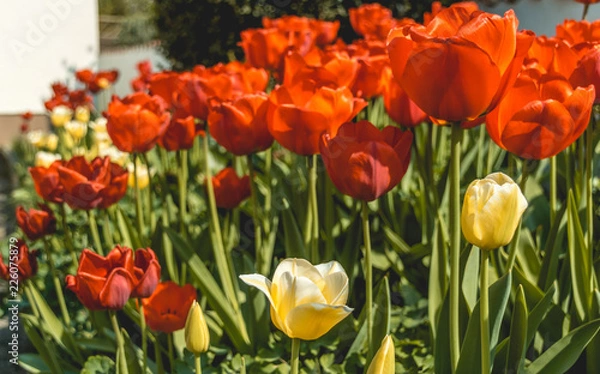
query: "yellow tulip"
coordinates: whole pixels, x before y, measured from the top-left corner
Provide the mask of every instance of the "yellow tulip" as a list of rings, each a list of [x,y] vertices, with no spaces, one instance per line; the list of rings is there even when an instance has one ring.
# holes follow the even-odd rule
[[[481,180],[475,180],[469,186],[465,194],[461,218],[462,233],[469,242],[482,249],[491,250],[507,244],[511,241],[522,215],[528,204],[518,185],[509,177],[502,173],[494,173]]]
[[[150,180],[150,175],[147,167],[139,163],[137,165],[137,173],[134,173],[135,169],[133,163],[129,163],[128,166],[129,175],[128,176],[128,184],[130,188],[135,188],[135,181],[134,176],[137,175],[137,179],[138,187],[140,190],[148,187]]]
[[[27,133],[26,137],[30,144],[31,144],[36,148],[41,148],[44,146],[45,142],[45,134],[43,131],[39,130],[34,130]]]
[[[103,117],[99,117],[93,122],[89,123],[90,129],[91,127],[94,132],[101,133],[106,133],[107,131],[107,127],[106,129],[107,123],[107,119]]]
[[[90,112],[88,108],[86,107],[78,106],[75,111],[75,119],[80,122],[86,123],[87,124],[89,122],[90,118]]]
[[[366,373],[367,374],[391,374],[395,373],[395,353],[394,344],[392,339],[390,335],[387,335],[383,340],[381,345],[371,362]]]
[[[73,112],[68,106],[60,105],[55,107],[52,111],[50,115],[51,123],[56,127],[62,127],[72,119]]]
[[[56,150],[58,144],[58,140],[59,140],[57,135],[53,133],[50,133],[45,135],[44,140],[44,144],[47,149],[52,152]]]
[[[196,355],[207,351],[210,343],[210,336],[206,321],[200,306],[195,299],[188,313],[184,330],[186,346],[188,350]]]
[[[43,151],[39,151],[35,154],[35,158],[34,163],[36,167],[43,167],[47,168],[54,162],[61,159],[61,155],[57,154],[55,154]]]
[[[129,160],[129,154],[119,150],[114,146],[104,146],[104,144],[100,143],[98,149],[98,157],[109,157],[111,161],[123,167],[126,165]],[[129,178],[132,178],[131,173]],[[130,180],[133,182],[133,179]],[[130,172],[133,173],[133,171]]]
[[[87,124],[76,120],[72,121],[69,121],[64,127],[68,134],[72,136],[75,141],[79,141],[80,140],[86,135],[87,131]]]
[[[346,306],[348,295],[348,277],[339,262],[333,261],[315,266],[303,259],[286,259],[279,264],[275,271],[272,281],[259,274],[240,275],[241,280],[247,284],[257,288],[266,295],[270,303],[270,309],[271,319],[275,326],[291,338],[297,338],[305,340],[312,340],[317,339],[326,333],[334,326],[351,313],[353,309]]]

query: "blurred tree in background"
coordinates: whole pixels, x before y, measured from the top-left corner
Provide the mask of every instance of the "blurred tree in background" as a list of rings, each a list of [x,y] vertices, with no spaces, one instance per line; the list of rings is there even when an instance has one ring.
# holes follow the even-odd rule
[[[264,16],[273,18],[285,15],[296,15],[331,20],[339,20],[341,24],[339,36],[349,43],[358,37],[351,28],[346,9],[359,6],[363,3],[370,3],[375,1],[349,0],[202,0],[154,0],[154,21],[163,52],[172,63],[175,69],[188,69],[198,64],[211,65],[234,58],[243,59],[242,50],[236,45],[240,40],[240,31],[249,28],[262,27],[261,21]],[[422,13],[430,10],[433,0],[380,0],[379,3],[391,9],[396,18],[410,17],[422,22]],[[442,4],[449,5],[458,0],[441,0]],[[499,0],[487,0],[489,4]]]

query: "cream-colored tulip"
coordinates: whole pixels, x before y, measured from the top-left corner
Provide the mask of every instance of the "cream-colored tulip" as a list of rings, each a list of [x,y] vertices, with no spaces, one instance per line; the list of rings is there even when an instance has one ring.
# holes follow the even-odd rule
[[[80,122],[86,123],[87,124],[89,122],[90,118],[90,112],[88,108],[86,107],[78,106],[75,111],[75,119]]]
[[[133,163],[129,163],[128,166],[129,175],[128,176],[128,184],[130,188],[135,188],[135,181],[134,176],[137,175],[137,179],[138,187],[140,190],[148,187],[150,180],[150,174],[148,168],[144,165],[140,163],[137,164],[137,170],[135,170]],[[134,172],[137,171],[137,173]]]
[[[35,130],[28,132],[26,135],[27,141],[31,144],[36,148],[41,148],[44,146],[45,142],[45,134],[43,131],[39,130]]]
[[[128,163],[129,159],[129,154],[119,150],[114,146],[99,146],[98,149],[98,157],[109,157],[111,161],[123,167]],[[132,167],[133,169],[133,164]]]
[[[461,218],[462,232],[466,239],[472,244],[482,249],[489,250],[508,244],[512,239],[523,213],[529,204],[518,186],[509,176],[499,172],[488,175],[485,179],[472,181],[465,194]]]
[[[61,160],[62,158],[60,154],[56,154],[43,151],[39,151],[35,154],[35,158],[34,163],[36,167],[43,167],[47,168],[54,162],[58,160]]]
[[[346,306],[348,295],[348,277],[339,262],[333,261],[315,266],[303,259],[286,259],[281,262],[275,271],[272,281],[259,274],[240,275],[240,278],[247,284],[257,288],[269,298],[271,319],[275,326],[291,338],[299,338],[303,340],[314,340],[325,334],[334,326],[351,313],[353,309]]]
[[[72,121],[69,121],[64,127],[68,134],[72,136],[75,141],[79,141],[80,140],[86,135],[87,131],[87,124],[76,120]]]
[[[89,125],[92,129],[94,132],[101,133],[106,133],[107,131],[107,119],[103,117],[98,117],[95,121],[90,123]]]
[[[202,309],[195,299],[188,313],[184,330],[186,346],[188,350],[196,355],[207,351],[210,343],[210,336],[208,328]]]
[[[57,135],[53,133],[49,133],[44,136],[44,145],[47,150],[51,152],[54,152],[57,148],[59,139]]]
[[[381,345],[377,352],[373,358],[369,366],[366,374],[391,374],[395,373],[395,350],[393,341],[390,335],[387,335],[383,340]]]
[[[62,105],[57,105],[52,111],[50,115],[51,123],[56,127],[62,127],[71,120],[73,115],[73,111],[69,107]]]

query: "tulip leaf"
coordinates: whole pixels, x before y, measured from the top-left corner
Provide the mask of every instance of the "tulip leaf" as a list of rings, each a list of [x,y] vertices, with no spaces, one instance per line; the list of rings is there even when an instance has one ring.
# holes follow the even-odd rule
[[[61,373],[63,372],[55,360],[58,356],[55,350],[55,346],[44,341],[44,340],[38,331],[35,326],[39,322],[33,316],[21,314],[24,329],[29,340],[32,343],[39,355],[48,367],[52,373]]]
[[[470,246],[471,248],[468,258],[466,262],[463,274],[464,274],[461,287],[468,309],[470,314],[477,302],[478,290],[478,279],[480,260],[480,249],[475,246]]]
[[[561,374],[566,372],[579,358],[584,349],[587,345],[594,337],[600,329],[600,319],[596,319],[585,324],[575,329],[560,339],[528,366],[525,371],[528,374],[535,374],[539,373],[548,374]]]
[[[431,322],[432,326],[437,326],[440,311],[444,300],[444,296],[447,286],[446,263],[446,254],[445,243],[443,239],[439,219],[439,214],[433,231],[432,250],[430,260],[429,278],[428,289],[428,315]],[[438,328],[431,328],[434,342],[437,337]]]
[[[151,247],[157,255],[160,264],[165,264],[167,271],[170,280],[177,282],[179,279],[177,263],[174,255],[172,243],[169,240],[168,236],[163,227],[163,216],[157,221],[155,230],[151,240]]]
[[[306,251],[302,234],[293,213],[287,200],[283,197],[282,202],[283,207],[282,212],[283,231],[286,255],[289,258],[301,258],[306,259]]]
[[[583,233],[578,214],[577,207],[572,191],[570,191],[568,198],[568,213],[567,222],[569,262],[570,266],[573,291],[573,298],[577,313],[581,321],[584,321],[590,310],[592,298],[592,287],[593,277],[590,251],[587,250],[587,245]]]
[[[537,330],[547,312],[553,307],[552,300],[556,290],[556,283],[553,283],[541,300],[539,301],[531,311],[528,316],[527,333],[527,337],[526,348],[530,345],[534,338]]]
[[[46,364],[45,360],[38,351],[38,354],[30,353],[20,353],[18,363],[20,367],[29,373],[50,373],[51,371],[50,367]]]
[[[437,334],[434,345],[434,372],[438,374],[448,374],[452,373],[452,368],[450,352],[450,348],[449,317],[449,292],[446,293],[441,306],[438,319],[435,325],[437,332]]]
[[[509,339],[508,352],[504,369],[504,373],[516,373],[521,372],[524,362],[526,349],[528,318],[528,314],[524,291],[521,284],[518,289],[512,316]]]
[[[123,211],[121,207],[118,207],[117,212],[117,217],[118,225],[122,238],[122,245],[129,247],[134,249],[142,247],[138,234],[131,221]]]
[[[238,351],[247,352],[251,351],[249,339],[246,331],[242,329],[238,322],[240,317],[239,312],[235,311],[211,273],[203,262],[199,257],[177,233],[170,228],[166,228],[165,230],[173,242],[174,247],[183,261],[187,263],[190,273],[194,278],[203,295],[207,298],[208,303],[217,313],[222,319],[224,324],[224,328]]]
[[[373,308],[373,331],[371,349],[370,351],[374,353],[378,350],[385,336],[389,334],[390,330],[391,310],[391,298],[389,286],[389,281],[386,275],[381,281],[376,289]]]
[[[551,286],[557,275],[559,262],[559,257],[563,251],[563,239],[566,232],[566,226],[567,220],[565,212],[566,212],[566,204],[556,213],[555,221],[551,227],[545,245],[544,250],[545,254],[540,271],[538,282],[539,287],[543,290],[547,290]]]
[[[468,323],[467,330],[463,342],[460,356],[456,371],[458,373],[468,373],[479,372],[481,368],[480,315],[478,302],[474,308]],[[493,353],[497,342],[506,306],[510,295],[511,287],[511,273],[509,272],[490,286],[489,293],[489,302],[490,342],[490,349]]]
[[[516,254],[516,258],[524,275],[525,275],[530,282],[534,282],[538,279],[541,267],[541,260],[538,255],[535,243],[530,231],[524,227],[521,227],[519,239],[518,250]]]

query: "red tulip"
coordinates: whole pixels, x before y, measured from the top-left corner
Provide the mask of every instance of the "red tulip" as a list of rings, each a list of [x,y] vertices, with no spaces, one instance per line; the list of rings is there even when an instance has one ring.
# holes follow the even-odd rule
[[[169,114],[165,112],[165,102],[159,96],[150,96],[139,91],[120,100],[115,96],[109,106],[106,114],[107,118],[107,131],[116,147],[121,151],[130,153],[137,152],[147,152],[153,148],[166,129],[169,119]]]
[[[150,60],[145,60],[138,63],[136,67],[139,73],[138,77],[134,78],[130,83],[132,88],[134,92],[145,91],[148,89],[148,84],[150,79],[152,75],[152,66]]]
[[[90,310],[101,310],[106,309],[117,310],[121,309],[129,299],[136,285],[133,268],[134,264],[131,249],[117,246],[105,257],[99,255],[87,249],[82,251],[76,276],[70,275],[66,276],[66,288],[74,292],[82,304]]]
[[[128,173],[126,170],[114,163],[111,163],[108,157],[94,159],[91,163],[88,163],[83,156],[76,156],[63,165],[58,167],[58,172],[60,176],[60,181],[63,187],[63,199],[71,208],[89,210],[97,207],[102,208],[106,208],[118,201],[126,194]]]
[[[319,86],[326,86],[335,89],[342,87],[351,87],[355,80],[360,66],[358,61],[349,57],[346,52],[338,52],[334,51],[326,53],[318,49],[313,49],[305,57],[296,52],[289,52],[284,59],[284,66],[283,85],[290,86],[301,83],[307,80],[313,80]]]
[[[519,77],[517,81],[497,108],[486,116],[487,131],[496,144],[514,154],[527,159],[543,159],[556,155],[576,140],[584,131],[587,127],[595,95],[593,86],[573,88],[566,78],[553,74],[540,75],[537,70],[525,70]]]
[[[590,85],[590,84],[594,86],[596,95],[595,104],[600,103],[600,46],[598,46],[590,50],[584,57],[580,59],[577,65],[569,79],[573,87],[585,87]]]
[[[426,27],[430,23],[433,18],[444,9],[446,9],[441,3],[440,1],[434,1],[431,5],[431,12],[424,12],[423,17],[423,23]],[[479,8],[476,2],[468,1],[462,1],[454,4],[454,6],[459,6],[465,8],[470,13],[479,10]]]
[[[572,46],[585,42],[596,42],[600,41],[600,19],[592,22],[585,21],[565,20],[563,23],[556,26],[556,37],[565,41]]]
[[[384,87],[383,96],[385,109],[391,119],[400,125],[408,127],[413,127],[417,126],[428,119],[427,114],[420,109],[408,96],[392,76],[391,69],[387,67],[383,74]]]
[[[56,219],[51,209],[46,204],[39,204],[41,210],[33,209],[25,210],[22,206],[18,206],[15,213],[17,222],[18,225],[28,238],[33,241],[45,236],[52,234],[56,231]]]
[[[411,25],[393,30],[388,37],[388,49],[393,73],[395,78],[411,99],[430,116],[443,121],[471,121],[494,108],[516,78],[533,37],[531,34],[517,33],[517,20],[512,9],[505,13],[504,17],[478,11],[472,12],[467,8],[459,6],[452,6],[441,11],[427,26]]]
[[[189,283],[182,287],[171,281],[166,281],[158,284],[153,294],[148,298],[142,300],[144,316],[147,323],[150,329],[166,333],[170,333],[184,328],[189,310],[194,300],[196,300],[196,290]]]
[[[15,243],[9,243],[9,256],[8,258],[9,264],[16,264],[18,280],[22,282],[36,275],[37,274],[38,266],[37,259],[38,251],[30,251],[29,249],[23,240],[19,240]],[[1,252],[0,254],[0,278],[7,280],[16,280],[12,275],[11,268],[5,264]]]
[[[268,104],[268,98],[266,94],[247,94],[229,102],[225,102],[216,105],[212,108],[208,117],[208,125],[211,134],[217,142],[235,155],[245,155],[262,151],[270,147],[273,141],[273,138],[268,129],[266,119]]]
[[[243,48],[246,60],[251,66],[258,68],[263,68],[269,70],[278,70],[281,66],[283,54],[288,48],[288,38],[276,28],[270,28],[268,29],[247,29],[241,32],[241,39],[240,46]],[[305,47],[302,52],[306,52],[309,48]],[[310,41],[306,44],[311,45]]]
[[[393,188],[400,182],[408,167],[413,136],[411,132],[403,132],[398,128],[391,126],[386,127],[381,131],[368,121],[364,120],[356,123],[348,122],[341,126],[336,136],[332,138],[329,133],[322,136],[320,144],[321,155],[327,171],[334,185],[343,193],[360,200],[371,201],[377,199]]]
[[[216,203],[217,207],[225,209],[233,209],[250,196],[251,192],[250,180],[248,176],[238,177],[234,169],[229,167],[222,170],[216,175],[212,179]]]
[[[336,89],[325,87],[320,87],[313,81],[303,81],[291,87],[281,86],[275,89],[270,95],[267,119],[269,130],[275,139],[284,147],[300,155],[311,155],[319,153],[319,139],[323,131],[335,135],[339,126],[355,117],[366,105],[365,101],[354,97],[349,89],[344,87]]]
[[[58,171],[58,167],[63,165],[65,161],[59,160],[51,164],[49,168],[41,167],[31,167],[28,169],[32,177],[37,194],[43,199],[50,202],[59,203],[63,203],[63,187],[60,181],[60,177]]]
[[[136,284],[132,291],[131,296],[133,298],[146,298],[152,295],[156,288],[160,280],[161,271],[161,267],[157,259],[155,252],[149,248],[144,249],[137,249],[135,252],[135,256],[133,268],[133,274],[136,281]],[[132,249],[126,248],[128,250]]]
[[[565,41],[555,38],[548,38],[544,36],[536,37],[528,52],[527,58],[523,61],[526,66],[534,67],[544,73],[558,73],[568,78],[576,66],[579,59],[577,52],[570,47]]]
[[[261,68],[256,68],[238,61],[234,61],[227,63],[219,63],[208,68],[201,65],[196,66],[193,70],[193,73],[205,78],[209,79],[216,76],[225,75],[231,82],[231,86],[235,96],[241,94],[253,94],[258,92],[265,91],[268,84],[269,78],[267,71]],[[222,94],[217,94],[216,96],[226,100],[230,98]]]
[[[391,10],[377,3],[364,4],[357,8],[353,8],[349,9],[349,19],[352,27],[357,34],[365,37],[365,39],[385,40],[391,30],[396,27],[400,27],[409,24],[415,23],[415,21],[407,18],[401,20],[393,19]]]
[[[168,126],[166,131],[160,139],[159,144],[168,151],[173,151],[192,148],[196,136],[204,133],[200,124],[197,124],[193,116],[189,116],[184,118],[173,118]]]
[[[117,70],[101,71],[94,73],[88,69],[84,69],[76,72],[76,77],[80,82],[84,83],[89,91],[93,93],[96,93],[101,90],[105,89],[115,82],[120,74]]]

